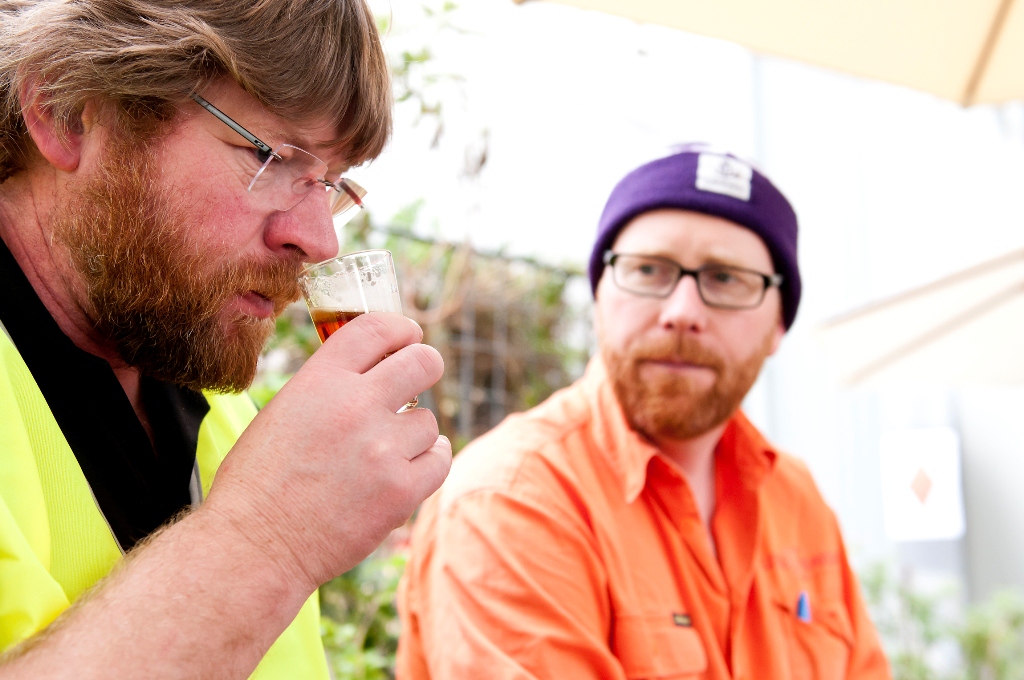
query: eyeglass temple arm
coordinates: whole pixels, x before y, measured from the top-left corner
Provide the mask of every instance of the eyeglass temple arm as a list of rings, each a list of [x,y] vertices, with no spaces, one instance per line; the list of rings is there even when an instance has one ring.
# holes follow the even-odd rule
[[[193,93],[191,97],[194,101],[204,108],[261,151],[280,160],[280,156],[274,152],[272,148],[240,125],[198,94]]]

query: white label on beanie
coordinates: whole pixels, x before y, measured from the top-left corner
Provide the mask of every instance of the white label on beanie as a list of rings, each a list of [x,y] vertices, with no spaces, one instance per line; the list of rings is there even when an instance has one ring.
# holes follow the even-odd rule
[[[750,200],[753,171],[750,166],[739,160],[729,156],[710,153],[701,153],[698,158],[695,187],[700,190],[726,195],[745,201]]]

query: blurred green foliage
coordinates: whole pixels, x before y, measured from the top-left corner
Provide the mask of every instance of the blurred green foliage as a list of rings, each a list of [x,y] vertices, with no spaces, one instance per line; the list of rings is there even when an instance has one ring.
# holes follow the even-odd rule
[[[324,585],[320,590],[322,616],[321,634],[330,667],[336,679],[347,678],[358,680],[383,680],[392,678],[399,633],[399,622],[395,605],[396,589],[406,561],[405,554],[395,553],[388,556],[376,555],[370,557],[354,569]]]
[[[1015,589],[995,592],[985,601],[965,607],[955,589],[950,586],[928,591],[916,585],[911,572],[906,572],[897,578],[886,564],[874,564],[861,573],[861,582],[871,614],[889,658],[895,680],[1019,680],[1024,677],[1024,595]]]
[[[948,640],[951,632],[940,617],[940,603],[956,597],[956,592],[926,593],[915,587],[910,575],[896,579],[887,564],[879,563],[871,566],[861,573],[861,583],[873,620],[885,647],[895,680],[937,680],[939,676],[933,672],[934,658],[937,650],[944,640]]]
[[[961,677],[971,680],[1004,680],[1024,678],[1024,596],[1017,590],[1005,590],[994,594],[986,601],[968,611],[964,623],[955,629],[955,635],[962,651],[965,668]]]

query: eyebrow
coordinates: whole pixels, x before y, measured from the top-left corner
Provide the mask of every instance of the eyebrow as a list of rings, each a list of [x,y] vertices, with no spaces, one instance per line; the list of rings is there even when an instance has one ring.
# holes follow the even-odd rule
[[[240,125],[251,133],[255,134],[275,149],[282,144],[290,144],[306,150],[324,149],[329,147],[324,143],[314,143],[311,139],[304,137],[295,131],[289,131],[282,127],[269,123],[246,124],[238,121]],[[238,118],[232,117],[236,122]]]
[[[752,268],[756,268],[755,265],[737,261],[736,259],[729,257],[723,257],[716,255],[707,255],[704,260],[705,264],[743,268],[749,269]]]
[[[283,143],[291,143],[289,133],[282,128],[260,124],[247,128],[257,133],[265,140],[273,140],[272,146],[276,147]],[[301,141],[295,144],[301,146]]]
[[[338,139],[322,140],[318,141],[303,135],[296,130],[288,131],[280,127],[260,128],[261,134],[265,134],[276,141],[275,148],[281,144],[290,144],[312,153],[323,159],[332,170],[335,165],[343,166],[346,170],[350,165],[347,158],[343,158],[337,163],[330,162],[330,156],[339,155],[343,153]]]
[[[701,263],[697,265],[698,267],[710,265],[734,267],[744,269],[758,269],[755,265],[738,261],[735,257],[727,256],[716,253],[708,253],[703,256]],[[675,254],[660,250],[655,250],[647,252],[630,252],[629,254],[660,257],[671,260],[675,262],[680,262],[680,259]],[[774,265],[772,269],[774,272]]]

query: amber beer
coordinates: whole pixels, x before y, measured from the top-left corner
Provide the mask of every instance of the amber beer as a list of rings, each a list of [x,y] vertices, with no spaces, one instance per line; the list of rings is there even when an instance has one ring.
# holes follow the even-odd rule
[[[401,299],[393,259],[388,250],[368,250],[342,256],[307,267],[300,275],[298,281],[320,339],[323,343],[335,332],[365,312],[401,313]],[[417,406],[417,399],[413,398],[401,411]]]
[[[329,336],[351,321],[364,313],[363,311],[346,311],[327,309],[310,309],[310,315],[319,335],[321,342],[325,342]]]
[[[364,313],[363,311],[348,311],[325,309],[310,309],[310,315],[315,326],[322,343],[326,341],[328,337],[348,323]],[[413,397],[403,409],[415,408],[418,404],[418,397]],[[391,353],[386,353],[383,358],[387,358]]]

